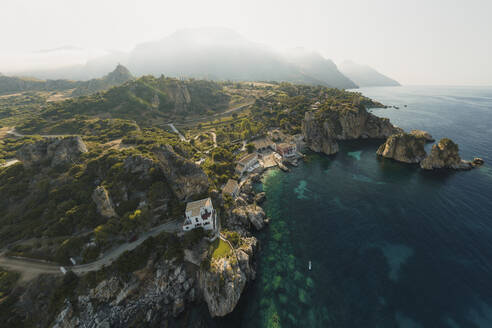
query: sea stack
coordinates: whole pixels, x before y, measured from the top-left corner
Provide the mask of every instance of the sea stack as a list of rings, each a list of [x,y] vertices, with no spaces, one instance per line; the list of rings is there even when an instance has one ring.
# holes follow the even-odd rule
[[[386,142],[379,147],[376,153],[380,156],[387,158],[393,159],[400,162],[417,164],[427,156],[424,148],[427,138],[419,134],[400,133],[389,136]]]
[[[426,158],[421,161],[420,165],[422,169],[428,170],[444,168],[448,168],[458,170],[470,170],[473,166],[471,162],[462,160],[459,154],[459,149],[458,145],[451,140],[447,138],[442,138],[437,144],[433,145],[432,149],[430,153]]]

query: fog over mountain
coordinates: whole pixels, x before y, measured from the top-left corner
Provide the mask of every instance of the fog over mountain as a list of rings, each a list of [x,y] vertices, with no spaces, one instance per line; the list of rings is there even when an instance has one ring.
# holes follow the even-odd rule
[[[139,44],[130,52],[115,52],[90,60],[84,65],[77,65],[53,69],[22,72],[22,75],[53,79],[76,79],[81,80],[99,77],[109,71],[118,63],[125,65],[134,75],[139,76],[148,74],[155,75],[164,75],[174,77],[186,77],[203,78],[215,80],[260,81],[283,81],[343,88],[356,88],[357,86],[340,72],[332,61],[323,57],[319,54],[299,48],[285,52],[279,52],[265,45],[251,41],[232,30],[223,28],[197,28],[193,29],[182,29],[161,40]]]
[[[356,83],[358,86],[363,87],[386,86],[400,86],[400,83],[380,73],[374,69],[366,65],[362,65],[355,63],[351,61],[345,61],[338,65],[341,72],[346,76]]]

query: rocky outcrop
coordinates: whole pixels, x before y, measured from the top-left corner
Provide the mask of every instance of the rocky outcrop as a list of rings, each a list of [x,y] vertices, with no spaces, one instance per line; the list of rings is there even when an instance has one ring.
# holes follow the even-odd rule
[[[402,130],[394,126],[385,118],[380,118],[368,112],[363,108],[356,107],[354,108],[336,108],[314,112],[306,112],[305,117],[302,123],[302,129],[304,138],[308,147],[315,152],[322,152],[329,155],[338,152],[339,149],[337,141],[342,140],[365,138],[386,138],[391,135],[402,132]]]
[[[443,138],[437,144],[433,145],[432,149],[428,156],[421,161],[420,165],[422,169],[428,170],[444,168],[454,169],[459,170],[467,170],[473,168],[471,162],[462,160],[459,154],[459,149],[458,145],[451,140],[447,138]]]
[[[253,267],[253,258],[257,245],[257,240],[253,237],[241,239],[241,246],[227,256],[219,258],[213,258],[210,264],[210,268],[206,270],[200,270],[199,275],[199,285],[204,299],[208,306],[209,312],[212,317],[224,316],[233,311],[238,302],[248,280],[255,278],[256,273]]]
[[[422,136],[416,136],[415,134],[399,133],[400,134],[391,135],[386,141],[386,142],[379,147],[376,153],[380,156],[387,158],[393,159],[400,162],[409,163],[418,163],[425,158],[426,154],[424,147],[425,146],[426,138]]]
[[[161,147],[153,149],[153,151],[158,160],[158,164],[162,170],[170,186],[179,199],[188,200],[194,196],[202,194],[208,190],[209,186],[208,178],[201,168],[191,161],[177,154],[170,145],[165,145]]]
[[[412,130],[409,134],[419,138],[423,138],[426,142],[434,142],[435,140],[430,133],[427,132],[422,130]]]
[[[27,166],[46,164],[52,167],[67,163],[76,163],[80,155],[87,152],[87,147],[80,136],[70,136],[66,137],[52,137],[43,139],[31,144],[26,144],[17,151],[16,157]]]
[[[232,212],[229,223],[233,226],[249,226],[251,223],[257,230],[261,230],[264,226],[266,222],[266,215],[263,209],[259,206],[253,204],[249,205],[236,207]]]
[[[254,200],[257,204],[262,204],[266,199],[266,193],[264,192],[259,192],[261,193],[256,194]]]
[[[92,198],[96,205],[98,213],[103,216],[108,218],[112,217],[116,217],[117,215],[115,211],[113,203],[106,189],[102,186],[97,186],[92,195]]]
[[[184,309],[186,304],[196,299],[195,280],[192,275],[187,272],[184,265],[173,260],[163,260],[156,263],[150,262],[145,268],[134,273],[131,279],[127,281],[114,277],[102,281],[86,295],[80,295],[74,302],[67,299],[62,309],[51,326],[58,328],[73,327],[109,327],[154,326],[159,325],[168,319],[179,315]]]

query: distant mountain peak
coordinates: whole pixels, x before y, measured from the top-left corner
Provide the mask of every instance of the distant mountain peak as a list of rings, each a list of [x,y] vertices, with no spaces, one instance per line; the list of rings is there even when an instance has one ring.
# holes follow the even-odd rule
[[[133,79],[133,76],[129,70],[124,66],[118,63],[118,64],[114,70],[101,79],[110,84],[115,85],[121,84],[131,79]]]
[[[340,71],[349,78],[361,87],[384,86],[401,86],[397,81],[386,76],[377,71],[371,67],[367,65],[361,65],[349,60],[344,60],[339,66]]]

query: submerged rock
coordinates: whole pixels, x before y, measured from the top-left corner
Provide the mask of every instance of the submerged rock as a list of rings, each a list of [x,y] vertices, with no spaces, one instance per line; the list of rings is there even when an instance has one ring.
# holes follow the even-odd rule
[[[420,165],[422,169],[428,170],[444,168],[447,168],[459,170],[468,170],[472,168],[471,162],[462,160],[459,154],[459,149],[458,145],[451,140],[447,138],[443,138],[437,144],[433,145],[432,149],[429,155],[421,161]]]
[[[393,159],[400,162],[409,163],[418,163],[425,158],[426,154],[424,147],[427,139],[423,136],[412,134],[400,133],[389,136],[386,142],[379,147],[376,153],[380,156],[387,158]]]
[[[388,119],[378,117],[366,111],[366,109],[361,107],[353,107],[347,108],[338,107],[314,112],[306,112],[305,117],[302,123],[302,129],[304,138],[308,147],[315,152],[322,152],[329,155],[337,153],[339,149],[337,141],[364,138],[386,138],[393,134],[402,132],[402,130],[392,125]]]

